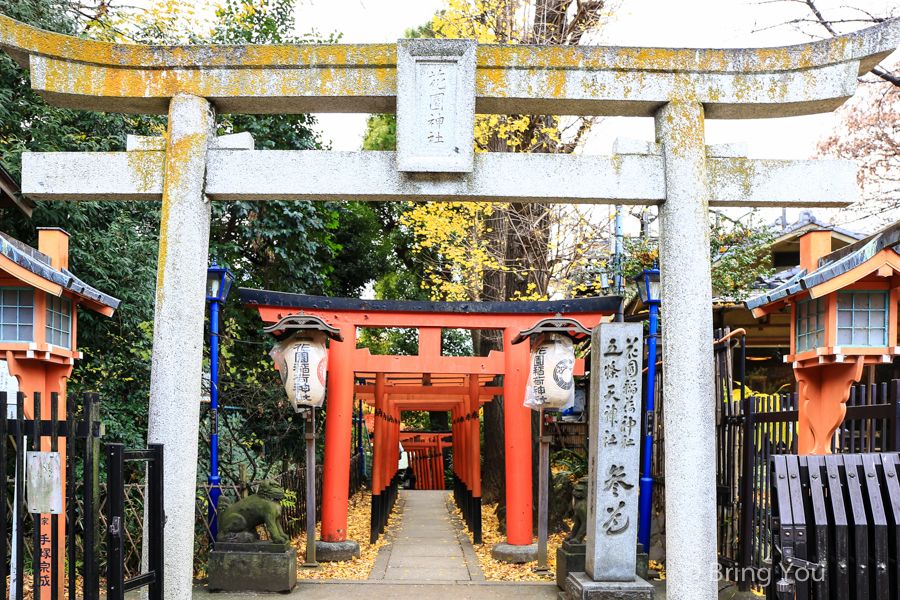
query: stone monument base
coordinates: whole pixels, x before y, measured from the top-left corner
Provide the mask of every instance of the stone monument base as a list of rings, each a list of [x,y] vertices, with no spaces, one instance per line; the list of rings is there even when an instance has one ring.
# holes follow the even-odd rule
[[[645,552],[642,544],[638,542],[637,546],[636,569],[636,576],[644,580],[649,580],[649,555]]]
[[[565,583],[568,573],[585,572],[585,564],[586,544],[573,544],[566,541],[557,549],[556,576],[556,582],[559,589],[565,590]],[[636,574],[640,579],[649,580],[649,556],[642,552],[642,545],[638,542],[637,548]]]
[[[565,600],[653,600],[655,594],[653,586],[644,580],[637,578],[631,582],[595,582],[583,573],[570,573],[567,578],[566,583]]]
[[[565,584],[568,573],[573,573],[577,572],[582,573],[585,571],[585,558],[586,546],[584,543],[578,544],[574,544],[568,541],[564,541],[561,546],[557,548],[556,557],[556,583],[560,590],[565,590]]]
[[[537,544],[523,545],[512,545],[506,542],[500,542],[492,547],[491,552],[491,556],[493,559],[515,564],[527,563],[536,561],[538,557],[538,549]]]
[[[297,576],[297,550],[288,544],[275,544],[271,542],[263,542],[243,544],[216,542],[214,550],[210,551],[208,561],[208,587],[210,592],[228,591],[289,592],[296,586]]]
[[[317,562],[341,562],[350,560],[353,558],[360,558],[360,548],[358,542],[351,540],[347,540],[340,542],[328,542],[317,540],[315,543]]]

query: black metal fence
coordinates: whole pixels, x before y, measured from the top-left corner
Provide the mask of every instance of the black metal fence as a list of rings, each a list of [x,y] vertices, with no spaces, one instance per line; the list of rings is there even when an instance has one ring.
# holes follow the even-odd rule
[[[7,471],[7,436],[14,438],[14,496],[11,502],[0,502],[0,533],[4,539],[3,576],[0,580],[0,597],[8,597],[7,582],[15,586],[13,597],[20,600],[25,596],[25,559],[32,564],[32,598],[40,600],[43,591],[50,594],[45,600],[81,596],[88,600],[98,600],[100,592],[100,547],[99,508],[96,504],[98,483],[99,439],[103,433],[99,418],[99,398],[97,394],[84,394],[82,420],[76,421],[75,394],[69,395],[66,420],[58,419],[59,396],[56,392],[50,395],[50,419],[41,414],[41,393],[33,393],[34,409],[33,419],[25,419],[24,393],[18,392],[16,402],[16,417],[8,419],[6,413],[0,416],[0,481],[10,482]],[[66,486],[66,515],[42,505],[38,506],[49,510],[46,514],[30,513],[25,498],[26,462],[28,438],[33,452],[54,453],[66,448],[64,465],[59,455],[35,457],[50,474],[47,491],[52,491],[54,478],[62,476],[64,468],[67,480],[75,482],[79,440],[83,440],[81,477],[88,485],[80,499],[84,511],[79,514],[76,510],[75,486]],[[7,394],[0,391],[0,407],[7,410]],[[79,574],[84,594],[77,594]],[[62,508],[62,497],[51,503]],[[61,556],[61,548],[65,548],[65,557]]]
[[[896,453],[846,453],[826,456],[774,456],[770,464],[770,485],[774,501],[770,520],[773,537],[772,570],[767,577],[767,597],[773,600],[900,600],[900,580],[897,568],[898,546],[900,542],[900,459]]]
[[[38,555],[37,585],[44,579],[56,589],[67,589],[73,594],[92,600],[99,598],[102,577],[108,576],[108,542],[110,499],[108,483],[100,483],[100,441],[103,431],[99,418],[99,395],[86,393],[80,413],[74,395],[69,395],[66,420],[53,424],[55,417],[41,419],[41,430],[51,449],[64,438],[68,451],[66,457],[66,515],[45,515],[52,535],[58,535],[57,523],[62,517],[66,524],[66,556],[64,562],[45,555],[51,547],[44,543],[46,553],[39,547],[36,554],[34,516],[24,509],[24,486],[19,485],[17,495],[10,494],[16,481],[23,482],[24,474],[16,476],[18,454],[24,462],[24,441],[27,435],[31,447],[34,443],[34,421],[26,419],[20,409],[20,418],[8,420],[0,414],[0,481],[6,481],[8,492],[0,506],[0,529],[4,542],[4,575],[9,576],[12,568],[16,569],[18,582],[24,582],[25,565],[34,565],[34,556]],[[121,561],[123,578],[140,577],[143,540],[143,513],[147,502],[145,485],[141,483],[123,484],[120,480],[116,485],[116,513],[122,521],[114,527],[119,533],[116,559]],[[293,538],[305,530],[305,469],[295,469],[274,477],[285,489],[293,492],[293,498],[284,506],[282,519],[286,533]],[[195,530],[195,570],[203,566],[209,541],[208,512],[208,486],[197,486]],[[358,454],[351,461],[349,492],[352,497],[362,488]],[[260,482],[251,482],[240,486],[221,486],[225,492],[237,498]],[[18,452],[12,458],[14,472],[7,472],[7,436],[13,437]],[[321,518],[322,466],[316,468],[317,521]],[[11,533],[14,519],[17,534],[24,540],[16,554],[16,564],[11,564],[13,539]],[[0,582],[0,598],[8,597],[6,576]],[[24,598],[25,586],[18,585],[15,598]],[[59,572],[59,564],[75,565],[67,571]],[[0,406],[5,410],[5,394],[0,392]],[[56,394],[52,394],[51,406],[56,406]],[[76,470],[76,461],[83,467]]]

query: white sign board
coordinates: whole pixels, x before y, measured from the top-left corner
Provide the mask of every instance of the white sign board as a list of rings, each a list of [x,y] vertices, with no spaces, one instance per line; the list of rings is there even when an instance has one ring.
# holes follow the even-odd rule
[[[7,418],[16,418],[16,395],[19,390],[17,378],[11,375],[9,371],[7,360],[0,360],[0,392],[6,391],[7,395]]]
[[[59,452],[44,452],[28,451],[26,455],[26,487],[28,512],[38,514],[62,514],[61,456]]]

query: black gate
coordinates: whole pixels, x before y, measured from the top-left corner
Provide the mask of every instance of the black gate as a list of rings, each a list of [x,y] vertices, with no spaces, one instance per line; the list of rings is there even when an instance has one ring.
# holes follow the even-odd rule
[[[164,589],[163,573],[164,559],[164,531],[165,519],[163,493],[163,444],[150,444],[147,450],[126,450],[122,444],[107,444],[108,493],[107,500],[108,517],[107,554],[107,600],[124,600],[125,592],[147,586],[150,600],[162,600]],[[126,461],[147,461],[145,503],[144,507],[148,532],[147,548],[148,554],[148,572],[126,580],[124,576],[125,571],[123,546],[125,522],[124,502],[125,498],[124,465]]]
[[[0,480],[8,483],[7,462],[7,436],[12,436],[15,445],[14,470],[17,484],[12,506],[15,535],[9,545],[9,559],[6,550],[8,516],[6,499],[0,503],[0,526],[4,547],[4,576],[0,581],[0,598],[8,597],[6,576],[14,570],[17,576],[15,598],[21,600],[24,595],[24,562],[26,551],[32,552],[34,600],[41,599],[41,586],[50,586],[52,600],[59,598],[65,572],[60,572],[59,539],[59,514],[32,515],[32,544],[27,549],[25,535],[26,519],[25,484],[26,436],[31,440],[32,451],[40,452],[44,438],[49,438],[50,452],[58,452],[60,437],[66,440],[67,505],[66,524],[66,561],[69,566],[68,597],[75,599],[77,564],[82,564],[83,597],[87,600],[97,600],[99,596],[100,532],[99,517],[99,439],[104,434],[99,418],[99,398],[97,394],[84,394],[82,420],[76,421],[75,394],[68,395],[67,420],[58,420],[58,393],[51,393],[51,412],[49,421],[41,416],[41,393],[34,393],[34,419],[25,419],[24,393],[18,392],[15,418],[0,417]],[[82,475],[84,483],[83,514],[80,520],[80,536],[76,523],[74,488],[78,440],[83,440]],[[77,540],[79,536],[83,550],[82,561],[77,561]],[[6,410],[7,394],[0,391],[0,405]],[[51,534],[42,533],[48,527]]]
[[[0,480],[10,487],[9,475],[14,474],[17,484],[9,515],[6,497],[0,500],[0,537],[3,541],[3,575],[0,579],[0,600],[8,597],[7,578],[14,571],[17,577],[14,600],[24,600],[24,571],[26,552],[33,558],[33,600],[42,600],[42,587],[49,588],[49,599],[45,591],[43,600],[99,600],[101,569],[106,558],[107,584],[116,594],[161,580],[163,547],[162,530],[164,523],[162,496],[162,447],[121,453],[126,456],[133,453],[142,454],[137,459],[152,455],[151,477],[152,495],[147,507],[152,522],[158,523],[158,528],[151,528],[151,572],[116,586],[111,574],[124,572],[120,540],[118,556],[111,550],[105,558],[101,548],[105,533],[101,530],[100,442],[105,430],[99,419],[99,394],[84,393],[80,420],[76,420],[76,394],[68,395],[66,420],[58,419],[58,393],[51,393],[49,420],[41,412],[41,393],[34,392],[34,419],[25,419],[24,393],[18,392],[16,400],[15,418],[0,414]],[[65,465],[59,464],[66,472],[66,514],[30,514],[26,502],[26,438],[32,451],[39,452],[46,446],[51,454],[66,448]],[[108,502],[112,502],[116,492],[123,497],[122,470],[109,469],[111,491]],[[162,600],[162,583],[150,588],[151,599]],[[116,547],[115,536],[111,530],[106,537],[108,549]],[[0,408],[7,411],[7,393],[0,391]],[[59,555],[61,532],[65,537],[65,558]],[[15,450],[11,457],[7,456],[8,437],[12,439]],[[119,509],[117,524],[123,524],[121,499],[116,505]],[[9,473],[8,461],[13,458],[13,473]],[[76,497],[77,484],[81,484],[81,498]],[[9,523],[13,523],[15,535],[10,537]],[[112,485],[117,471],[119,485]],[[31,530],[30,539],[26,539],[26,527]],[[61,531],[60,518],[64,519],[65,529]],[[82,590],[77,589],[80,574]],[[76,474],[79,469],[81,481],[77,481]]]

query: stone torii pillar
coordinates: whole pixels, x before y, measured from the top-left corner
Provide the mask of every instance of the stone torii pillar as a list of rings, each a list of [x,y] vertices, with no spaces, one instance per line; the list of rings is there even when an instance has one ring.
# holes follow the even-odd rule
[[[849,162],[748,160],[732,146],[705,146],[703,120],[784,117],[833,111],[856,92],[857,80],[900,44],[900,23],[893,21],[835,39],[786,48],[716,50],[589,47],[486,46],[467,40],[402,40],[396,45],[227,46],[170,48],[118,45],[51,34],[0,16],[0,47],[31,72],[32,86],[47,102],[71,109],[173,115],[168,143],[124,153],[40,153],[23,155],[23,193],[35,200],[97,199],[166,200],[162,224],[151,403],[151,439],[167,444],[166,597],[189,599],[194,500],[186,491],[196,481],[197,407],[186,408],[200,393],[201,319],[202,305],[204,261],[209,199],[428,200],[661,205],[661,260],[667,348],[665,355],[667,410],[668,592],[672,600],[712,600],[716,594],[713,394],[709,304],[708,208],[720,206],[844,206],[856,200],[855,165]],[[398,112],[398,152],[255,151],[228,147],[229,141],[212,138],[208,119],[201,115],[207,105],[221,113]],[[617,143],[616,157],[472,152],[474,112],[481,114],[560,114],[656,117],[656,143]],[[506,389],[507,437],[527,439],[531,429],[520,413],[522,385]],[[509,531],[509,544],[531,545],[530,532]],[[518,507],[527,505],[516,480],[506,488]],[[165,289],[176,289],[184,308],[171,301]],[[157,372],[177,365],[180,376]],[[180,232],[180,218],[187,218],[187,231]]]

